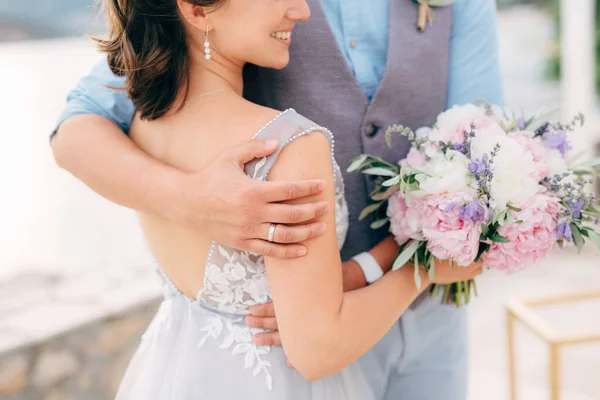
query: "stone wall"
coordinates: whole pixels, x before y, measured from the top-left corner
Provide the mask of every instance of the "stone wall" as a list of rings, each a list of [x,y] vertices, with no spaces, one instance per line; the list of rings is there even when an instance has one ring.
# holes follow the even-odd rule
[[[0,400],[104,400],[114,398],[120,381],[145,329],[156,311],[159,300],[153,300],[120,314],[109,317],[75,330],[70,331],[46,341],[27,346],[0,354]]]

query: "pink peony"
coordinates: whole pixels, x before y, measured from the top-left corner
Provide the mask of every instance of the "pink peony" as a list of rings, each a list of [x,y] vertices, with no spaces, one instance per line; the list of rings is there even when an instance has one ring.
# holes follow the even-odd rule
[[[397,243],[401,245],[410,239],[422,240],[418,209],[418,204],[420,200],[415,198],[411,198],[410,206],[407,206],[403,193],[397,192],[389,198],[388,202],[387,215],[390,219],[390,231],[394,236]]]
[[[540,137],[535,137],[534,132],[524,131],[518,131],[511,134],[510,137],[516,140],[524,149],[526,153],[530,153],[533,159],[534,165],[534,169],[532,172],[531,176],[539,182],[550,175],[550,167],[549,160],[550,156],[547,148]]]
[[[462,203],[472,203],[473,197],[465,193],[450,193],[444,194],[427,196],[420,201],[417,206],[419,210],[420,220],[423,235],[428,242],[427,246],[429,251],[437,258],[443,260],[452,259],[460,266],[468,266],[473,262],[477,255],[479,247],[479,240],[481,233],[481,222],[474,219],[465,219],[461,218]]]
[[[410,150],[406,158],[400,161],[400,165],[404,166],[409,165],[415,167],[422,167],[426,165],[427,159],[426,155],[413,146]]]
[[[463,143],[465,132],[471,132],[471,125],[473,125],[475,129],[474,130],[477,135],[492,136],[506,136],[505,132],[499,124],[492,118],[485,116],[472,116],[468,118],[451,125],[441,126],[430,133],[430,139],[434,141],[441,141],[445,143]]]
[[[511,243],[493,243],[490,249],[483,256],[486,267],[512,272],[518,271],[531,265],[538,260],[547,256],[553,247],[557,239],[557,221],[562,208],[558,199],[544,194],[536,194],[523,206],[519,212],[513,212],[514,219],[524,221],[520,224],[512,224],[506,223],[498,229],[498,233],[508,239]]]

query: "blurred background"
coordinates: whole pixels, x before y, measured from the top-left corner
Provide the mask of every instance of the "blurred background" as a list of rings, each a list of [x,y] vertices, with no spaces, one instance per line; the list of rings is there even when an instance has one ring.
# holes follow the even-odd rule
[[[0,291],[0,400],[26,400],[111,399],[130,357],[158,303],[162,291],[133,212],[114,205],[96,195],[55,164],[47,141],[70,88],[101,58],[84,34],[102,34],[105,22],[95,11],[92,0],[40,0],[18,1],[0,0]],[[586,113],[587,125],[579,131],[573,147],[587,151],[589,156],[600,153],[600,134],[597,89],[600,85],[600,25],[596,0],[498,0],[498,12],[500,55],[507,105],[531,113],[550,112],[553,117],[567,119],[580,111]],[[589,245],[578,258],[572,250],[554,253],[551,258],[517,275],[488,274],[479,280],[479,297],[469,305],[471,350],[469,400],[509,400],[509,383],[505,303],[512,299],[527,299],[595,291],[600,292],[600,259]],[[600,400],[600,343],[571,346],[561,350],[559,368],[561,400]],[[540,400],[551,399],[548,345],[517,323],[516,330],[516,383],[519,399]],[[578,335],[600,333],[600,299],[536,308],[536,315],[559,334]]]

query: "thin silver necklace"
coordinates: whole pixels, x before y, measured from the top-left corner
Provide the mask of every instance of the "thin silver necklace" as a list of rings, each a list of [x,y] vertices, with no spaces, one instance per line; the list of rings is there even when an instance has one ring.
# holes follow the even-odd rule
[[[208,92],[198,94],[188,98],[187,101],[189,102],[201,97],[203,97],[224,91],[233,90],[229,88],[222,88],[224,89],[220,89]]]

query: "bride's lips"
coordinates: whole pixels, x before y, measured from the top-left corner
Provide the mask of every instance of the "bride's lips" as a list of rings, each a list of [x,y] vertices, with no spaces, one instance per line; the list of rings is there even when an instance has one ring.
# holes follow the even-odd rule
[[[284,31],[280,31],[272,32],[270,36],[276,40],[281,41],[279,42],[286,44],[288,47],[291,43],[291,40],[292,30],[282,30]]]

